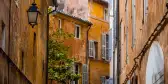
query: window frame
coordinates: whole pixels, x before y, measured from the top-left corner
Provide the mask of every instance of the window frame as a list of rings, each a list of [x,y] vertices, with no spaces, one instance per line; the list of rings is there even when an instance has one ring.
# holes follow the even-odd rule
[[[97,57],[95,56],[96,54],[96,47],[95,42],[97,41],[89,40],[89,57],[93,58]]]
[[[109,33],[102,33],[102,43],[101,44],[102,48],[101,53],[102,51],[101,56],[102,54],[102,59],[106,61],[109,61],[109,56],[110,58],[109,53],[109,48],[110,50],[109,43],[109,35],[110,37]],[[107,35],[108,37],[108,42],[107,39]],[[107,59],[107,57],[108,57],[108,58]]]
[[[62,19],[59,18],[58,21],[58,26],[60,30],[62,27]]]
[[[106,21],[110,20],[107,18],[109,17],[108,12],[108,8],[104,8],[104,20]],[[106,14],[107,11],[107,16]]]
[[[76,39],[80,39],[81,37],[81,26],[76,24],[75,25],[75,37]],[[79,30],[79,37],[77,37],[77,30],[76,30],[78,26]]]

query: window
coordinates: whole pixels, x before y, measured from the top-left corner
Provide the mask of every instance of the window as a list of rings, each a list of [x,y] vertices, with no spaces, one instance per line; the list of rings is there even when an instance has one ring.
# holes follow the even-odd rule
[[[108,21],[108,9],[106,7],[104,10],[104,20]]]
[[[107,62],[109,60],[109,56],[108,52],[109,48],[109,35],[107,34],[102,34],[102,58],[106,60]]]
[[[144,3],[142,4],[144,5],[143,12],[143,23],[147,22],[148,10],[148,0],[143,0]]]
[[[135,34],[136,30],[136,3],[135,5],[136,1],[135,3],[136,0],[132,0],[132,48],[134,48],[135,42],[135,35],[136,33]]]
[[[81,33],[80,30],[81,30],[79,25],[75,25],[75,38],[80,38],[81,37],[80,34]]]
[[[58,25],[61,30],[62,27],[62,20],[60,18],[58,21]]]
[[[34,33],[34,37],[33,48],[33,56],[36,56],[36,52],[37,48],[35,47],[37,47],[36,40],[36,33]]]
[[[106,80],[105,76],[101,76],[100,78],[101,80],[101,84],[105,84],[105,80]]]
[[[128,79],[127,84],[130,84],[130,80],[129,81]]]
[[[83,71],[82,76],[82,84],[88,84],[88,75],[87,71],[88,73],[87,69],[87,65],[85,64],[83,64],[82,69],[82,73]]]
[[[2,37],[1,42],[1,46],[4,51],[5,51],[5,46],[6,40],[5,42],[6,38],[6,36],[5,25],[3,21],[1,25],[2,28],[1,39]]]
[[[79,74],[79,65],[77,64],[75,64],[75,74]],[[77,80],[76,79],[75,84],[79,84],[79,81]]]
[[[97,60],[98,56],[97,54],[98,52],[98,42],[91,40],[89,42],[89,57],[96,58]]]
[[[79,68],[79,64],[76,63],[75,65],[74,63],[73,70],[75,74],[79,74],[79,70],[80,72]],[[71,81],[71,84],[79,84],[79,80],[75,80],[77,81]]]

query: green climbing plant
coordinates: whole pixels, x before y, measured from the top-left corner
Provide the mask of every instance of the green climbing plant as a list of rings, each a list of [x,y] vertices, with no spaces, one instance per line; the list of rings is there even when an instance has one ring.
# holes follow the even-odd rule
[[[73,59],[69,59],[68,56],[69,51],[70,47],[65,45],[64,46],[64,41],[67,39],[73,38],[75,36],[72,34],[70,34],[61,30],[58,30],[55,32],[50,33],[49,37],[48,46],[49,51],[47,52],[49,52],[48,57],[48,78],[51,80],[56,80],[58,83],[65,84],[69,83],[71,81],[79,80],[80,76],[81,78],[80,74],[77,74],[73,73],[72,68],[73,65],[75,60]]]

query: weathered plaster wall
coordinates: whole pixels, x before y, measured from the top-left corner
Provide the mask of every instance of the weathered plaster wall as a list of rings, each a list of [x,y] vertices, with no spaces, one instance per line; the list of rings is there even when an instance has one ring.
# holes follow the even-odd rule
[[[136,0],[136,36],[135,47],[132,48],[132,9],[132,4],[130,0],[127,0],[128,2],[128,51],[129,61],[127,65],[125,61],[126,59],[126,19],[125,4],[126,0],[121,0],[120,0],[119,4],[120,12],[119,14],[120,18],[120,22],[122,19],[122,23],[123,27],[121,27],[121,32],[122,30],[124,34],[121,34],[122,37],[121,42],[121,52],[122,50],[121,57],[121,69],[120,80],[120,84],[122,84],[126,76],[126,75],[131,69],[134,63],[134,57],[136,57],[140,52],[151,34],[154,30],[154,29],[160,21],[167,10],[166,7],[166,0],[159,1],[157,0],[148,0],[148,9],[147,22],[143,23],[144,18],[143,17],[143,0]],[[167,62],[166,62],[168,59],[167,57],[168,53],[168,40],[167,38],[168,34],[168,30],[167,25],[164,30],[161,33],[155,40],[156,41],[158,41],[163,51],[164,59],[164,63],[165,67],[164,71],[165,83],[166,84],[168,83],[168,72]],[[138,68],[136,71],[136,75],[138,75],[138,84],[145,84],[146,80],[145,75],[146,77],[146,69],[149,52],[149,49],[143,58],[141,65],[141,68]]]
[[[36,1],[38,7],[40,12],[41,12],[41,15],[39,15],[38,20],[38,25],[33,28],[28,24],[27,15],[27,11],[29,7],[32,4],[33,0],[17,0],[17,2],[13,0],[11,0],[11,13],[10,24],[11,22],[10,29],[10,45],[9,43],[10,49],[9,56],[18,67],[30,81],[34,84],[44,84],[46,80],[44,79],[46,78],[45,74],[46,68],[45,69],[46,59],[46,52],[47,46],[46,48],[47,30],[47,7],[48,3],[47,1],[37,0]],[[34,42],[34,33],[36,33],[36,43],[37,45],[35,46],[36,48],[34,48],[33,44]],[[34,51],[36,54],[33,55]],[[37,49],[35,50],[33,49]],[[22,57],[23,56],[25,57]]]
[[[6,36],[5,42],[5,46],[6,46],[4,51],[8,54],[8,46],[9,38],[8,40],[9,34],[8,36],[9,30],[9,15],[10,5],[10,1],[8,0],[1,0],[0,3],[0,13],[1,11],[0,16],[0,47],[2,47],[2,25],[4,22],[5,26],[5,34],[6,32],[5,36]]]
[[[70,53],[69,57],[72,58],[76,58],[77,62],[84,64],[86,60],[85,57],[86,59],[86,33],[89,27],[88,24],[85,23],[67,16],[60,14],[58,14],[56,15],[53,16],[52,14],[50,17],[50,21],[51,21],[50,25],[53,25],[50,28],[50,32],[55,31],[56,31],[56,30],[58,27],[58,19],[61,19],[62,23],[61,26],[62,24],[62,30],[63,28],[64,32],[69,32],[67,33],[74,34],[75,32],[75,25],[80,25],[81,27],[81,38],[79,39],[75,38],[69,39],[66,41],[65,40],[65,45],[71,46],[70,47],[70,51],[69,55]],[[54,29],[51,29],[52,28]]]
[[[97,59],[89,58],[89,84],[101,84],[101,82],[100,77],[103,76],[109,76],[109,62],[106,61],[102,59],[101,49],[102,45],[102,34],[104,33],[108,33],[109,31],[109,22],[104,20],[104,10],[106,7],[102,4],[92,1],[89,1],[89,6],[88,4],[89,10],[89,21],[93,24],[89,31],[89,40],[93,40],[97,42],[98,42],[98,50]]]
[[[109,63],[108,62],[104,62],[99,60],[91,60],[89,64],[89,74],[90,72],[89,77],[89,84],[101,84],[101,80],[100,77],[103,76],[109,76]]]
[[[77,17],[83,18],[84,19],[88,19],[88,0],[58,0],[58,8],[59,10],[63,10],[65,12],[73,15]]]
[[[70,48],[68,57],[71,58],[75,58],[75,62],[78,63],[79,63],[79,70],[80,68],[79,72],[81,75],[82,77],[82,65],[86,63],[86,37],[87,31],[89,27],[90,26],[86,23],[78,20],[71,17],[69,17],[65,15],[59,14],[55,14],[57,15],[50,15],[50,30],[49,30],[51,34],[54,30],[55,31],[59,28],[58,24],[58,20],[61,19],[61,23],[62,23],[61,25],[64,32],[69,32],[67,33],[74,34],[75,32],[75,26],[76,24],[81,26],[81,37],[80,39],[74,38],[68,39],[65,41],[65,45],[69,46]],[[82,84],[82,78],[79,79],[79,84]],[[56,84],[53,80],[52,84]]]

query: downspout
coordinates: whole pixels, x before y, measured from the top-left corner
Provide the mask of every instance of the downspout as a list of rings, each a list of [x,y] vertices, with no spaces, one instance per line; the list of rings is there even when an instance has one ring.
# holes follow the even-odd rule
[[[88,51],[89,47],[89,41],[88,37],[89,35],[89,31],[91,28],[92,24],[89,24],[89,27],[86,34],[86,64],[88,68],[87,69],[87,73],[89,73],[89,69],[88,63],[89,59],[89,49]],[[87,76],[88,83],[89,82],[88,78],[89,80],[89,74]]]
[[[120,33],[119,22],[119,0],[117,0],[116,5],[116,32],[117,36],[116,37],[117,43],[116,41],[117,47],[117,65],[118,63],[117,68],[117,83],[120,84],[120,35],[119,31]]]
[[[11,21],[10,23],[11,17],[11,1],[13,0],[10,0],[9,5],[10,3],[9,12],[9,29],[8,34],[9,32],[9,36],[8,39],[9,37],[8,42],[8,55],[10,58],[10,30],[11,26],[10,28],[11,24]],[[7,62],[8,64],[8,81],[7,79],[8,83],[9,84],[9,61]]]
[[[88,63],[89,51],[88,53],[89,49],[88,51],[89,46],[89,42],[88,35],[89,37],[88,33],[89,35],[89,30],[90,30],[92,25],[93,24],[89,25],[86,36],[86,64],[88,64]]]
[[[49,51],[48,47],[49,35],[49,14],[47,14],[47,42],[46,43],[47,49],[46,53],[47,51],[46,56],[46,83],[44,84],[48,84],[48,56],[49,54],[48,49]],[[48,13],[48,8],[47,11]]]
[[[113,47],[112,45],[113,51],[112,50],[113,58],[113,84],[115,84],[115,80],[116,78],[115,73],[116,69],[115,64],[116,64],[115,59],[116,58],[115,55],[115,42],[116,38],[115,35],[115,31],[114,31],[116,28],[116,18],[115,9],[115,5],[116,1],[115,3],[116,0],[113,0],[113,17],[114,15],[113,20],[113,26],[112,31],[113,35],[112,38],[113,36],[112,42],[113,40]]]
[[[49,35],[49,22],[50,24],[49,19],[49,15],[52,13],[56,12],[57,6],[58,5],[56,5],[54,10],[50,12],[48,12],[48,7],[47,10],[47,40],[46,44],[47,48],[46,55],[46,83],[44,84],[48,84],[48,59],[49,51],[48,47]]]

